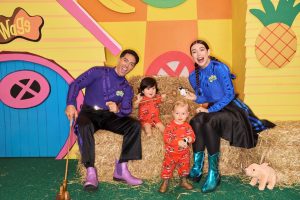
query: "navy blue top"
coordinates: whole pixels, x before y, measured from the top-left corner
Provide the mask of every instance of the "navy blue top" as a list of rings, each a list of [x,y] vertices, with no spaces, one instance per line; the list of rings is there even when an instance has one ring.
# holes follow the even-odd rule
[[[74,105],[76,108],[76,99],[80,90],[86,88],[85,92],[84,103],[86,105],[93,106],[91,107],[97,106],[105,110],[110,110],[105,104],[109,101],[114,101],[119,107],[119,113],[116,114],[119,116],[125,116],[129,115],[132,111],[132,107],[133,89],[129,84],[125,77],[120,76],[116,73],[115,68],[107,67],[93,67],[82,74],[70,84],[68,94],[67,101],[67,105]]]
[[[231,102],[235,97],[234,87],[232,83],[230,71],[228,67],[223,63],[213,60],[211,60],[208,66],[203,69],[199,68],[200,89],[196,84],[196,75],[194,70],[189,76],[189,81],[194,90],[197,97],[195,102],[200,104],[205,103],[213,103],[208,109],[209,112],[215,112],[219,111]]]

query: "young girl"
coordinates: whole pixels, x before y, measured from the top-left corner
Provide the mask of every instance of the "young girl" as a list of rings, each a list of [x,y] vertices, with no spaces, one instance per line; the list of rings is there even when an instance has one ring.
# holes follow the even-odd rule
[[[140,120],[143,128],[147,136],[151,136],[152,132],[151,128],[155,126],[156,127],[163,133],[163,132],[165,128],[161,121],[159,116],[160,114],[159,108],[159,104],[165,99],[166,95],[164,94],[160,95],[158,94],[158,90],[157,83],[155,79],[151,77],[147,77],[143,79],[142,78],[139,89],[139,94],[137,95],[137,99],[134,103],[134,107],[138,107],[139,108],[138,113],[139,120]]]
[[[163,180],[159,190],[159,192],[164,193],[167,191],[170,178],[172,178],[175,167],[177,167],[178,174],[181,179],[180,186],[188,190],[193,189],[193,186],[187,182],[187,178],[185,178],[189,175],[190,167],[190,154],[189,145],[195,141],[195,136],[192,128],[186,121],[189,115],[189,107],[187,103],[183,101],[176,101],[172,113],[174,119],[166,127],[164,133],[165,153],[161,175]]]

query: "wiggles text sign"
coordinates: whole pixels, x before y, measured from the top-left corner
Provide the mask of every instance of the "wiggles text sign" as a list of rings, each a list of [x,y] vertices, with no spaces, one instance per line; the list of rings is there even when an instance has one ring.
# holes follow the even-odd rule
[[[37,41],[40,40],[41,36],[41,29],[43,25],[43,18],[40,16],[31,16],[23,9],[18,7],[14,11],[13,15],[10,17],[6,17],[2,15],[0,15],[0,44],[8,43],[17,38],[22,38],[33,41]]]

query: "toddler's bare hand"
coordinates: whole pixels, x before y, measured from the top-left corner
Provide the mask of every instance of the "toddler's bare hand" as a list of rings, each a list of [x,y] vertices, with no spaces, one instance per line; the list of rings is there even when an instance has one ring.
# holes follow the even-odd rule
[[[188,145],[187,144],[184,140],[179,140],[178,142],[178,146],[181,148],[187,148]]]

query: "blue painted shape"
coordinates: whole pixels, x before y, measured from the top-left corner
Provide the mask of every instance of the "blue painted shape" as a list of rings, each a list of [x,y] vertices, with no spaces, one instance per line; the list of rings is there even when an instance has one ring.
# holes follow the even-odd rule
[[[6,62],[0,62],[0,80],[10,73],[21,70],[30,70],[41,74],[49,82],[51,90],[47,99],[41,104],[31,108],[23,109],[17,109],[6,106],[3,102],[0,102],[0,107],[1,111],[0,116],[0,126],[4,127],[0,132],[0,157],[55,157],[59,152],[66,141],[69,131],[69,122],[64,113],[66,99],[68,88],[68,83],[57,73],[48,67],[33,63],[24,61],[8,61]]]

